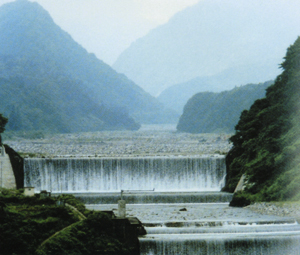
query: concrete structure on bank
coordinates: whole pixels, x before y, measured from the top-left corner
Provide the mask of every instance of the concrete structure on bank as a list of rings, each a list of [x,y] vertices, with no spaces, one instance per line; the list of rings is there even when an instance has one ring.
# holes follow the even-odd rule
[[[15,189],[17,188],[16,181],[13,170],[12,165],[9,158],[8,154],[6,154],[4,146],[3,145],[1,146],[0,147],[0,187],[10,189]]]
[[[239,191],[243,191],[245,188],[246,180],[246,176],[247,175],[243,174],[240,179],[234,191],[234,193],[238,192]]]
[[[35,195],[34,188],[35,187],[24,187],[24,195],[27,196],[34,196]]]

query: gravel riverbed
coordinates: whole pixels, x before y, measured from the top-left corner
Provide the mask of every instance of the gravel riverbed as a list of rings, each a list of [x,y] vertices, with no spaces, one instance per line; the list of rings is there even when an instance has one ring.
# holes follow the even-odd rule
[[[39,139],[26,139],[19,137],[3,141],[15,150],[25,156],[28,155],[38,157],[44,156],[47,157],[77,157],[90,156],[103,157],[107,156],[112,157],[130,156],[128,157],[144,156],[181,155],[226,154],[232,146],[228,141],[230,135],[226,134],[198,134],[178,133],[174,125],[150,125],[142,127],[139,131],[111,131],[93,132],[69,134],[59,134],[47,135],[43,138]]]
[[[293,221],[294,217],[287,216],[266,214],[261,210],[257,211],[247,208],[229,207],[228,203],[194,203],[186,204],[130,204],[126,205],[127,213],[127,217],[138,217],[143,223],[152,222],[177,221],[214,221],[237,222],[245,222],[249,223],[254,222],[261,222],[289,220]],[[105,204],[97,205],[86,205],[87,208],[91,210],[113,210],[116,215],[118,215],[118,205],[114,204]]]
[[[272,215],[284,217],[291,217],[296,219],[300,224],[300,203],[298,202],[262,202],[258,203],[255,203],[250,205],[246,207],[245,208],[258,213],[268,215]]]

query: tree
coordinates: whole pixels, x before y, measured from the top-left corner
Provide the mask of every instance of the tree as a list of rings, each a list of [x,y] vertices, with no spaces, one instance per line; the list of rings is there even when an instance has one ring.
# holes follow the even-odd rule
[[[3,133],[5,129],[5,125],[7,124],[8,120],[8,119],[1,114],[0,115],[0,144],[2,144],[1,133]]]
[[[233,147],[226,157],[227,171],[227,177],[224,191],[229,191],[233,192],[239,180],[240,176],[245,175],[247,183],[243,192],[244,197],[253,201],[294,200],[300,200],[299,184],[300,180],[300,158],[299,154],[300,146],[300,129],[298,124],[300,121],[300,102],[299,104],[300,86],[300,36],[295,43],[288,48],[285,60],[281,65],[283,72],[276,78],[275,83],[266,89],[266,97],[257,101],[251,106],[249,111],[243,111],[239,121],[235,128],[237,132],[229,139],[233,143]]]

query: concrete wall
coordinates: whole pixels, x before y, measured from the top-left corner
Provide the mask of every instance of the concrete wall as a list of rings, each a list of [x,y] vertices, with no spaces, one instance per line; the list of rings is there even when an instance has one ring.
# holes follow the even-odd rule
[[[7,155],[3,146],[0,146],[1,151],[0,154],[0,187],[6,188],[9,189],[17,189],[16,182],[12,166],[10,160],[9,156]]]

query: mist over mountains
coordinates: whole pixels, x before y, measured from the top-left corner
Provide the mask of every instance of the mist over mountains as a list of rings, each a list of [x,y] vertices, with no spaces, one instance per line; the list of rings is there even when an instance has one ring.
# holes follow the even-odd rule
[[[216,75],[221,75],[231,82],[220,84],[219,82],[211,84],[209,91],[219,91],[250,83],[258,83],[273,79],[280,73],[278,66],[282,61],[286,48],[297,38],[299,31],[300,18],[298,9],[294,7],[296,0],[276,0],[272,1],[266,0],[255,0],[251,1],[245,0],[205,0],[176,14],[167,24],[158,27],[139,39],[123,52],[113,66],[119,72],[123,73],[151,94],[156,96],[165,89],[172,85],[182,83],[200,77],[212,77]]]
[[[190,98],[196,94],[202,92],[217,92],[224,91],[224,88],[230,87],[231,89],[233,82],[231,81],[244,80],[246,76],[249,79],[254,76],[256,72],[256,68],[245,67],[239,66],[239,72],[236,72],[236,69],[227,70],[216,75],[211,76],[207,76],[197,77],[191,80],[171,86],[163,91],[157,98],[161,102],[168,108],[172,109],[181,114],[185,105]]]
[[[3,5],[0,9],[0,73],[1,95],[0,112],[9,118],[8,129],[15,130],[33,129],[60,132],[92,131],[107,129],[139,129],[139,123],[160,123],[177,115],[171,111],[165,110],[162,104],[125,76],[117,73],[109,66],[88,52],[71,38],[71,36],[54,23],[49,14],[40,5],[24,0],[19,0],[15,2]]]

